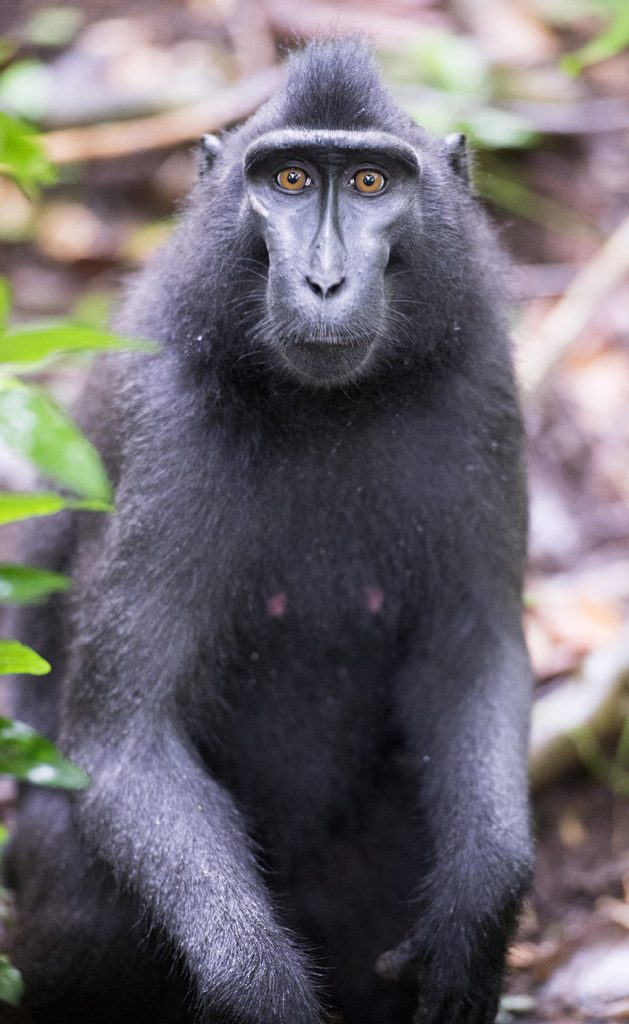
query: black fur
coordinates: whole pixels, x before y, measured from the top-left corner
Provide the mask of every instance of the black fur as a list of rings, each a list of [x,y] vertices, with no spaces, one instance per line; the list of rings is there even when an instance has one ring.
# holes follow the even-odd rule
[[[408,1024],[417,1010],[420,1024],[489,1024],[495,1015],[506,947],[530,873],[525,747],[531,679],[519,621],[526,525],[521,426],[503,310],[500,262],[493,239],[442,143],[409,122],[383,90],[362,43],[317,43],[291,61],[286,87],[241,128],[226,136],[171,240],[133,286],[119,321],[122,329],[161,341],[160,356],[120,356],[97,365],[84,404],[87,427],[101,446],[117,488],[116,516],[77,515],[38,526],[29,559],[74,573],[73,595],[21,615],[20,633],[55,664],[54,682],[21,682],[19,714],[49,734],[93,776],[92,789],[76,796],[23,791],[7,867],[19,908],[11,951],[28,984],[22,1019],[42,1024],[225,1021],[235,1024],[311,1024],[333,1006],[348,1024]],[[267,309],[268,256],[244,199],[243,154],[263,133],[289,127],[390,133],[415,150],[421,171],[404,189],[408,206],[393,231],[368,360],[338,380],[305,382],[278,353],[278,315]],[[369,332],[358,316],[342,328],[355,345]],[[300,303],[289,326],[294,339],[308,326]]]

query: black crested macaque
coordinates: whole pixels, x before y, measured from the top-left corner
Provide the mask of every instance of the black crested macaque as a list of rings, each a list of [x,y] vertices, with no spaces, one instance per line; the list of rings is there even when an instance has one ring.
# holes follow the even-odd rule
[[[85,400],[87,426],[100,445],[117,488],[115,516],[84,513],[38,526],[30,560],[73,572],[72,597],[22,615],[21,634],[54,663],[56,682],[20,683],[20,715],[52,736],[93,778],[84,794],[23,791],[7,870],[18,900],[11,952],[28,986],[21,1019],[41,1024],[315,1024],[335,1010],[346,1024],[487,1024],[495,1017],[506,949],[531,870],[526,765],[530,672],[520,624],[526,514],[521,428],[495,243],[469,191],[462,139],[435,140],[401,112],[383,89],[366,46],[356,41],[314,43],[290,61],[285,87],[242,127],[204,145],[205,166],[176,232],[131,288],[118,327],[162,343],[159,356],[129,354],[97,364]]]

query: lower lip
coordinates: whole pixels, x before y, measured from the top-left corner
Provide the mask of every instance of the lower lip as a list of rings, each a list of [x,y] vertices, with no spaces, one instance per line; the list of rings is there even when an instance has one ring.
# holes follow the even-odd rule
[[[368,358],[370,350],[370,346],[335,342],[306,342],[294,343],[284,349],[284,357],[287,363],[302,376],[312,380],[313,382],[330,383],[336,380],[346,380],[356,375]]]

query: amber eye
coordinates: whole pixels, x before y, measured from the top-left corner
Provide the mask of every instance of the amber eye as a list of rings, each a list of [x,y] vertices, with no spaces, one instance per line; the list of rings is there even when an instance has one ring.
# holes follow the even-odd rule
[[[277,175],[275,179],[280,188],[286,191],[297,192],[302,191],[311,184],[311,180],[303,169],[296,167],[289,167],[280,171]]]
[[[387,183],[385,178],[378,170],[368,168],[358,171],[351,182],[358,191],[365,194],[374,194],[383,191]]]

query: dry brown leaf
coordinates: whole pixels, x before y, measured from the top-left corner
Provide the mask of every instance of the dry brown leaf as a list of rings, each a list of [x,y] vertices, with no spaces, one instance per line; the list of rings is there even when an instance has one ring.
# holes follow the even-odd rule
[[[629,930],[629,903],[609,896],[601,896],[596,901],[596,909],[601,912],[605,916],[627,930]],[[629,962],[628,964],[628,975],[629,973]]]

